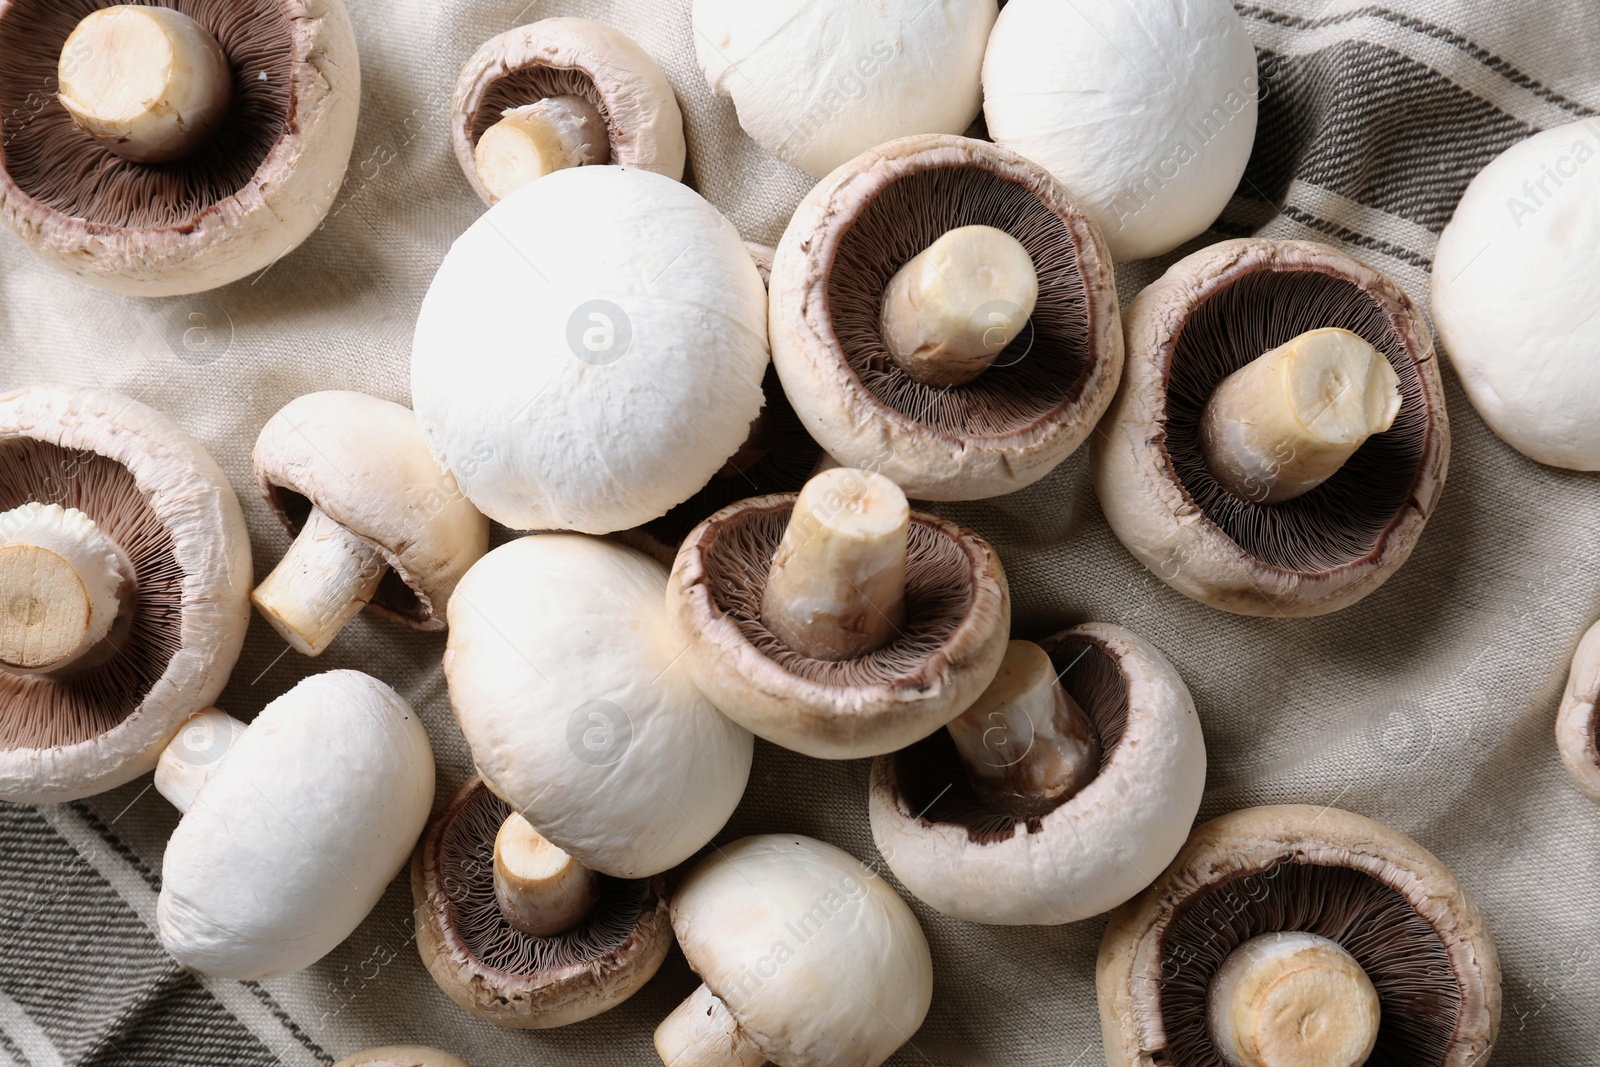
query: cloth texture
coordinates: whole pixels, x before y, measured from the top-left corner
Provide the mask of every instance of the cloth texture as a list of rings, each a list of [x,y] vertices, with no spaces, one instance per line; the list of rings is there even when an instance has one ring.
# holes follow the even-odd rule
[[[1504,965],[1504,1019],[1493,1062],[1500,1067],[1600,1064],[1600,812],[1565,777],[1553,741],[1553,722],[1572,651],[1600,610],[1600,537],[1594,476],[1538,467],[1488,432],[1445,368],[1454,447],[1444,496],[1410,562],[1374,595],[1331,617],[1298,621],[1233,617],[1174,594],[1122,549],[1099,514],[1082,450],[1041,483],[1004,499],[936,508],[994,541],[1009,573],[1018,635],[1039,637],[1086,619],[1121,623],[1154,641],[1183,672],[1202,717],[1210,764],[1201,818],[1264,802],[1330,804],[1372,816],[1413,836],[1451,865],[1485,910]],[[261,275],[199,297],[143,300],[100,293],[49,270],[9,234],[0,234],[0,387],[49,382],[117,389],[173,415],[209,446],[246,506],[258,579],[281,557],[289,540],[257,493],[248,463],[254,438],[272,413],[302,392],[350,388],[407,403],[411,328],[431,277],[452,241],[481,213],[447,142],[449,98],[462,62],[493,33],[554,14],[586,15],[625,29],[662,62],[685,108],[693,182],[752,241],[773,244],[811,181],[744,137],[730,103],[712,96],[698,68],[686,0],[348,0],[362,49],[362,120],[346,183],[322,229]],[[475,1066],[652,1064],[652,1029],[697,983],[678,953],[633,1000],[589,1022],[545,1033],[504,1030],[465,1015],[435,988],[416,955],[405,875],[347,942],[306,972],[259,984],[189,976],[164,955],[152,932],[164,842],[178,819],[145,778],[85,802],[34,807],[0,805],[0,1065],[326,1065],[365,1047],[410,1041],[443,1046]],[[1436,239],[1473,174],[1521,137],[1600,112],[1600,14],[1593,0],[1249,0],[1236,5],[1257,48],[1263,80],[1259,132],[1245,181],[1211,233],[1162,260],[1119,267],[1123,303],[1181,254],[1220,238],[1253,234],[1330,242],[1392,275],[1424,308]],[[913,901],[933,948],[937,984],[928,1023],[891,1062],[897,1065],[1087,1065],[1102,1062],[1093,970],[1104,918],[1051,928],[988,928],[945,919]],[[357,668],[389,681],[422,712],[439,761],[438,809],[472,771],[439,666],[445,641],[362,614],[317,661],[293,654],[258,616],[220,706],[246,720],[307,674]],[[867,761],[819,763],[759,742],[747,796],[719,841],[768,830],[811,834],[876,863],[866,816]]]

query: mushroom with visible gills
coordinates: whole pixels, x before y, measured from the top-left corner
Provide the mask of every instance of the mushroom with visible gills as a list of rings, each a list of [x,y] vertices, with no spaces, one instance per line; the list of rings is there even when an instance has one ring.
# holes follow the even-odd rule
[[[445,607],[458,580],[487,549],[489,523],[462,495],[453,476],[438,469],[412,413],[404,407],[357,392],[331,391],[304,395],[286,405],[264,427],[255,446],[253,464],[263,496],[295,539],[288,553],[251,594],[257,609],[298,652],[317,657],[356,614],[367,608],[423,631],[443,630]]]
[[[425,834],[412,863],[412,884],[418,951],[435,982],[457,1005],[477,1017],[507,1027],[529,1029],[564,1026],[605,1012],[635,994],[656,972],[673,944],[662,876],[623,880],[594,873],[542,836],[522,817],[475,779],[465,785]]]
[[[431,1047],[414,1045],[388,1046],[366,1050],[341,1060],[333,1067],[469,1067],[464,1061],[453,1055]]]
[[[239,653],[248,624],[249,544],[243,514],[224,474],[200,443],[166,416],[117,393],[35,386],[0,394],[0,800],[22,803],[60,802],[103,792],[150,770],[184,719],[220,694]]]
[[[769,1061],[789,1067],[877,1067],[920,1028],[932,998],[932,960],[926,938],[907,904],[878,876],[841,849],[798,835],[769,834],[745,838],[719,849],[692,869],[672,897],[672,922],[682,951],[704,983],[656,1028],[655,1045],[665,1067],[756,1067]]]
[[[798,494],[779,494],[747,500],[718,512],[689,535],[679,552],[668,588],[669,613],[691,677],[720,710],[757,734],[790,749],[821,758],[857,758],[902,748],[944,725],[977,697],[999,669],[1009,628],[1010,604],[1003,571],[993,549],[974,533],[910,508],[902,491],[884,476],[851,468],[832,468],[813,477]]]
[[[1585,633],[1574,655],[1556,721],[1556,736],[1558,751],[1569,776],[1587,797],[1600,804],[1600,716],[1595,711],[1600,699],[1600,623],[1596,623]]]

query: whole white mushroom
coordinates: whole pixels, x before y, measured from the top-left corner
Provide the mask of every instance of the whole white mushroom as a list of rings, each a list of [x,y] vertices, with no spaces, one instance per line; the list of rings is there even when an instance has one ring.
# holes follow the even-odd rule
[[[1433,269],[1432,304],[1437,333],[1472,403],[1491,428],[1512,447],[1537,462],[1573,470],[1600,470],[1600,422],[1594,416],[1600,393],[1600,257],[1600,120],[1588,119],[1542,132],[1506,150],[1472,181],[1440,239]]]
[[[1259,92],[1255,53],[1241,21],[1227,0],[1131,0],[1090,6],[1050,0],[1010,0],[990,36],[983,72],[984,112],[993,141],[1045,166],[1066,186],[1104,234],[1117,261],[1161,255],[1203,232],[1218,217],[1242,178],[1254,143]]]

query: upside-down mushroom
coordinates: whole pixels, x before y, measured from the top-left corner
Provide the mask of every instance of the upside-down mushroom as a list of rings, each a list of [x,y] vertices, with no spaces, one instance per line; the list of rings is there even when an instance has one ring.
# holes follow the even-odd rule
[[[469,1067],[464,1061],[451,1054],[432,1047],[413,1045],[403,1045],[369,1049],[341,1060],[334,1067]]]
[[[1600,715],[1595,712],[1600,699],[1600,622],[1586,631],[1574,655],[1556,723],[1556,737],[1559,754],[1569,775],[1582,792],[1592,800],[1600,804]]]

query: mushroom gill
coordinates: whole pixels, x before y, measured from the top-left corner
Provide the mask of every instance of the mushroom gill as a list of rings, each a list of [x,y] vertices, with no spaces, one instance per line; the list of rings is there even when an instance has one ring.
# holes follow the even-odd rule
[[[964,827],[971,842],[982,845],[1012,839],[1020,822],[1032,833],[1042,830],[1042,818],[1017,818],[995,812],[983,804],[971,784],[950,732],[941,730],[893,755],[895,776],[907,805],[926,824],[950,824]],[[1129,711],[1129,684],[1115,658],[1098,642],[1074,635],[1058,642],[1043,641],[1062,686],[1089,718],[1101,743],[1101,769],[1110,761],[1123,735]]]
[[[1407,337],[1378,302],[1350,280],[1316,269],[1286,270],[1257,268],[1214,287],[1191,308],[1173,344],[1167,368],[1165,448],[1176,477],[1205,516],[1253,558],[1282,570],[1317,573],[1358,562],[1381,549],[1386,532],[1405,512],[1424,461],[1430,428],[1427,396],[1415,360],[1425,354],[1409,350]],[[1220,382],[1239,368],[1307,331],[1337,326],[1357,334],[1386,358],[1400,378],[1401,407],[1390,430],[1372,437],[1332,477],[1300,497],[1274,504],[1254,503],[1226,490],[1207,467],[1199,432],[1206,403]]]
[[[974,163],[915,171],[889,181],[868,200],[842,234],[829,271],[825,296],[833,334],[851,369],[878,402],[941,433],[959,437],[1004,437],[1022,434],[1079,400],[1090,365],[1089,293],[1079,266],[1079,250],[1071,228],[1029,186]],[[949,230],[968,225],[987,225],[1006,231],[1027,249],[1038,275],[1038,298],[1031,321],[981,376],[959,387],[939,388],[916,381],[892,359],[881,333],[882,300],[890,281],[900,269]]]
[[[561,96],[577,96],[594,106],[610,130],[611,122],[603,98],[589,75],[579,69],[532,66],[509,71],[486,86],[471,118],[469,130],[471,143],[475,146],[486,130],[501,120],[506,110],[525,106],[543,99]]]
[[[13,0],[0,11],[0,33],[7,45],[0,53],[0,109],[4,167],[12,183],[28,197],[63,215],[110,228],[185,230],[201,215],[248,186],[294,118],[295,99],[291,80],[294,39],[290,18],[281,0],[172,0],[164,4],[193,18],[216,38],[233,71],[233,94],[229,114],[211,140],[185,159],[163,164],[134,163],[121,157],[78,126],[56,97],[58,67],[64,43],[82,18],[107,5],[95,0]]]
[[[179,651],[184,577],[170,532],[150,508],[132,473],[118,462],[93,452],[69,449],[29,438],[14,437],[0,441],[0,513],[30,502],[57,504],[84,512],[127,555],[136,580],[129,615],[112,630],[107,654],[91,653],[89,659],[57,677],[14,675],[0,670],[0,748],[58,748],[91,740],[114,728],[137,709]]]

